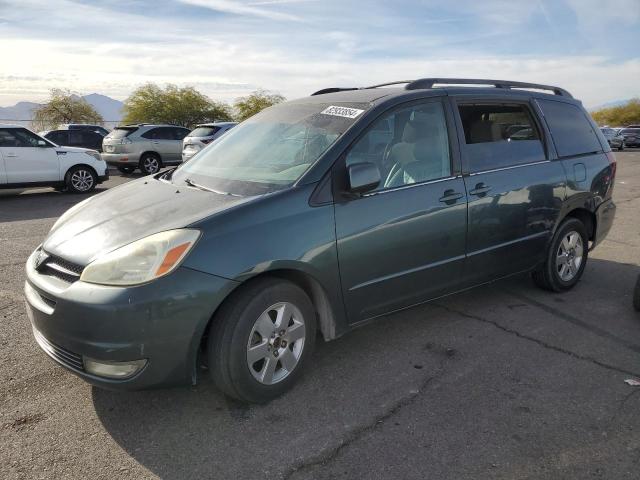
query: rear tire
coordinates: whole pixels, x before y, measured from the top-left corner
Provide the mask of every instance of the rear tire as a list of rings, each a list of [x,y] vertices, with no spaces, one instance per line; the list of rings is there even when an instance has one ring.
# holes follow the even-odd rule
[[[161,169],[162,165],[159,155],[152,153],[146,153],[141,156],[139,164],[139,167],[142,172],[147,175],[151,175],[157,173]]]
[[[544,265],[538,270],[532,273],[533,281],[541,288],[555,292],[561,292],[569,290],[577,284],[585,269],[588,257],[588,239],[585,226],[580,220],[571,217],[565,220],[558,228],[549,246]]]
[[[136,168],[137,167],[127,166],[120,166],[116,168],[123,174],[130,174],[134,172]]]
[[[633,303],[635,309],[640,312],[640,277],[639,275],[635,285]]]
[[[208,363],[212,378],[219,389],[229,396],[248,403],[265,403],[282,394],[293,386],[303,373],[314,348],[316,329],[315,311],[311,302],[303,290],[291,282],[273,278],[263,278],[250,283],[232,294],[215,315],[208,341]]]
[[[65,177],[66,188],[68,192],[75,193],[87,193],[92,191],[95,187],[97,183],[97,177],[92,168],[83,165],[79,165],[71,168],[67,173]]]

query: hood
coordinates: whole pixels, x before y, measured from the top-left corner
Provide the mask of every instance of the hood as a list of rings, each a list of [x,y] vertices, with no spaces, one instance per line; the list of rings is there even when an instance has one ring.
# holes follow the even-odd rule
[[[75,147],[63,146],[59,146],[54,149],[58,152],[78,153],[91,152],[100,153],[96,150],[94,150],[89,148]]]
[[[146,177],[117,187],[95,196],[75,206],[62,216],[44,241],[43,246],[45,251],[80,265],[86,265],[100,256],[115,249],[152,234],[171,229],[185,227],[197,221],[237,205],[250,201],[257,197],[236,197],[204,191],[189,187],[170,184],[150,177]]]

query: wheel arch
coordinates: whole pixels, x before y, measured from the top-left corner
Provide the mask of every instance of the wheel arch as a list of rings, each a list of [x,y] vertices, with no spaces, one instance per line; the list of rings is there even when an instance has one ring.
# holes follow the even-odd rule
[[[147,150],[140,153],[139,158],[139,163],[141,162],[142,158],[146,155],[153,155],[157,157],[159,160],[162,167],[163,163],[162,155],[156,151],[151,150]]]
[[[98,174],[94,167],[86,163],[76,163],[70,166],[69,166],[65,172],[63,179],[65,183],[67,182],[67,178],[71,170],[77,167],[85,167],[89,169],[93,172],[96,177],[96,181],[98,178]]]
[[[596,237],[597,223],[596,215],[591,211],[585,208],[575,208],[569,211],[558,223],[555,230],[568,218],[575,218],[579,220],[584,224],[587,231],[588,239],[590,241],[594,241]]]
[[[316,313],[318,323],[318,327],[325,341],[329,341],[338,337],[337,328],[337,320],[334,308],[329,297],[321,283],[311,275],[306,272],[291,268],[280,268],[272,270],[266,271],[251,277],[241,282],[230,291],[220,303],[212,314],[201,336],[199,343],[199,354],[196,359],[196,364],[202,359],[207,357],[203,354],[206,350],[207,340],[216,315],[224,303],[228,301],[233,295],[249,285],[266,277],[283,279],[291,282],[299,287],[307,294],[311,301]]]

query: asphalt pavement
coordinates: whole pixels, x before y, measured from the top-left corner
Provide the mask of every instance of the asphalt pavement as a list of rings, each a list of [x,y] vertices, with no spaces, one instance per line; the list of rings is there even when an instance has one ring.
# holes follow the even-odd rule
[[[93,388],[50,361],[33,340],[23,302],[24,262],[62,212],[85,197],[41,189],[0,198],[0,478],[77,478],[386,479],[636,479],[640,477],[640,388],[625,384],[625,379],[640,378],[640,314],[632,309],[632,289],[640,269],[640,150],[618,153],[618,171],[614,197],[618,207],[615,225],[606,240],[591,253],[582,282],[570,293],[552,294],[537,289],[527,276],[516,277],[389,316],[328,343],[319,340],[311,368],[294,390],[265,406],[245,406],[223,396],[205,376],[198,386],[139,392],[112,392]],[[100,190],[129,180],[115,175]]]

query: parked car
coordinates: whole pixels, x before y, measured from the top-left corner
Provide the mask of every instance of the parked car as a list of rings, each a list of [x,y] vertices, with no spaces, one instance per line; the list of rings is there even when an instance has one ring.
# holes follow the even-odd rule
[[[559,87],[491,80],[422,79],[384,88],[324,89],[309,97],[271,107],[243,122],[182,166],[108,190],[65,213],[27,261],[26,299],[36,341],[51,358],[92,384],[117,390],[196,382],[200,363],[205,362],[215,382],[224,393],[246,402],[267,402],[292,386],[310,364],[317,330],[329,341],[366,322],[417,304],[523,272],[531,272],[536,285],[558,293],[573,288],[584,273],[589,251],[606,237],[617,209],[611,199],[617,163],[606,140],[579,101]],[[504,136],[509,124],[526,126],[515,140]],[[387,130],[393,132],[382,149],[378,141]]]
[[[619,135],[623,136],[625,144],[625,146],[630,147],[640,147],[640,128],[624,128],[619,131]]]
[[[94,124],[62,124],[58,126],[58,130],[76,130],[91,131],[99,133],[104,137],[110,133],[107,129],[102,126]]]
[[[96,185],[101,183],[109,178],[107,164],[101,160],[100,155],[97,151],[83,148],[61,147],[21,126],[0,124],[0,189],[19,189],[31,187],[51,186],[59,190],[65,190],[75,193],[85,193],[94,189]]]
[[[235,126],[238,122],[215,122],[217,123],[200,124],[183,139],[182,161],[186,161],[216,139],[218,138]]]
[[[610,146],[619,150],[620,151],[624,150],[625,144],[625,137],[619,133],[619,130],[612,128],[604,127],[600,129],[607,140]]]
[[[138,168],[145,174],[156,174],[163,166],[175,165],[182,162],[182,141],[189,134],[190,130],[186,128],[172,125],[161,125],[139,124],[121,126],[117,127],[103,139],[103,151],[102,158],[110,165],[116,166],[123,173],[131,173]]]
[[[60,146],[66,146],[86,148],[101,152],[104,135],[95,131],[85,130],[72,130],[56,130],[40,132],[40,135],[56,144]]]

